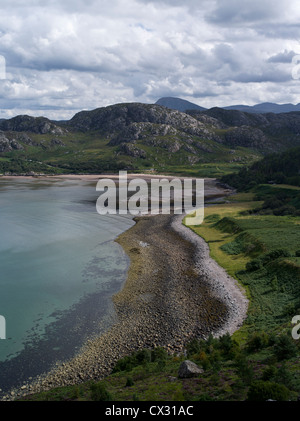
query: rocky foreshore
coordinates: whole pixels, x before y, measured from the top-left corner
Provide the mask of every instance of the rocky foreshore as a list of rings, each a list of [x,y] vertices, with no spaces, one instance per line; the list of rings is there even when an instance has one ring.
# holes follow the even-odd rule
[[[210,334],[217,336],[227,332],[232,333],[241,326],[247,311],[247,302],[240,288],[232,278],[210,258],[207,244],[188,228],[182,225],[182,216],[158,215],[136,218],[136,224],[129,230],[119,236],[117,240],[130,258],[130,266],[126,282],[122,290],[113,297],[116,315],[116,323],[100,337],[89,340],[77,356],[69,361],[57,364],[50,372],[40,377],[30,384],[23,385],[21,390],[13,391],[2,399],[7,400],[59,386],[74,384],[90,380],[100,380],[110,373],[117,360],[141,348],[161,346],[171,353],[182,353],[187,343],[194,337],[205,338]]]

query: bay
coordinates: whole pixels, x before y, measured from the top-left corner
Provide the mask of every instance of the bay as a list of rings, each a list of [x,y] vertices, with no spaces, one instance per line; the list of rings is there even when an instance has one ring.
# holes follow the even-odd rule
[[[114,240],[122,232],[130,228],[134,223],[131,216],[101,216],[97,213],[95,204],[97,197],[96,182],[72,179],[68,180],[58,179],[49,180],[20,178],[20,179],[0,179],[0,315],[4,316],[6,321],[6,340],[0,340],[0,387],[3,391],[20,386],[29,379],[49,370],[56,361],[61,361],[72,357],[89,337],[100,334],[115,320],[111,298],[113,294],[120,290],[126,278],[129,262],[123,250]]]

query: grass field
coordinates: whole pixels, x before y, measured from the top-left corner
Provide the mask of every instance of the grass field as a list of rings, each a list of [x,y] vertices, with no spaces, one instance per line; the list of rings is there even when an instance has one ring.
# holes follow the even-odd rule
[[[232,276],[238,280],[245,289],[250,300],[248,316],[242,329],[235,334],[235,338],[248,336],[251,331],[262,330],[271,331],[290,322],[293,315],[300,314],[300,218],[292,216],[261,215],[254,213],[248,213],[260,207],[261,202],[253,200],[254,193],[241,193],[231,197],[230,202],[205,208],[205,218],[203,224],[192,229],[205,240],[209,246],[211,256]]]

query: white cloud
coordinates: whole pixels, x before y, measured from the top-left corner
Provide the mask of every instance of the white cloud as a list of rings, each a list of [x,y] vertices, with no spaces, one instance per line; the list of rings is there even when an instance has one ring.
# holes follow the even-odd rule
[[[291,77],[292,55],[300,53],[300,27],[297,20],[300,14],[300,8],[296,0],[289,0],[284,3],[278,0],[253,0],[249,3],[235,0],[192,0],[183,2],[170,0],[64,0],[51,0],[46,3],[40,0],[12,0],[0,3],[0,55],[5,56],[7,80],[0,80],[0,103],[3,115],[26,110],[27,115],[42,112],[53,117],[57,108],[57,117],[75,114],[74,110],[89,109],[119,102],[131,101],[154,102],[161,96],[179,96],[204,106],[227,105],[238,102],[253,104],[260,100],[267,101],[296,102],[300,87]]]

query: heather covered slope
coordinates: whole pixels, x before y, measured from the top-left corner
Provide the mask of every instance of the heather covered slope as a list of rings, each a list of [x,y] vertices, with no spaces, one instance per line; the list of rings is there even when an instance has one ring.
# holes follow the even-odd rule
[[[121,169],[127,169],[131,171],[146,171],[211,177],[218,177],[231,172],[236,172],[244,166],[252,163],[269,153],[275,153],[300,145],[299,135],[300,129],[300,113],[272,114],[251,114],[239,111],[216,108],[202,111],[192,110],[185,113],[155,104],[123,103],[88,111],[79,112],[68,121],[51,121],[43,117],[17,116],[11,119],[0,121],[0,173],[17,174],[97,173],[116,172]]]

